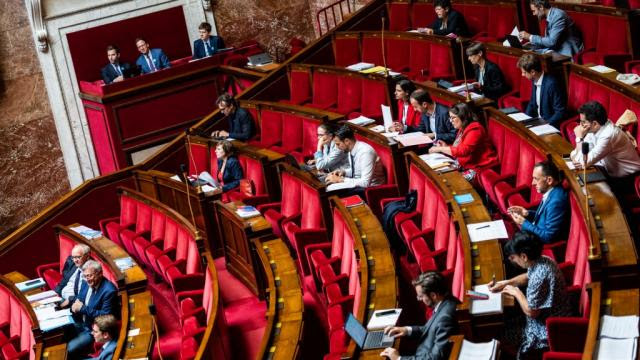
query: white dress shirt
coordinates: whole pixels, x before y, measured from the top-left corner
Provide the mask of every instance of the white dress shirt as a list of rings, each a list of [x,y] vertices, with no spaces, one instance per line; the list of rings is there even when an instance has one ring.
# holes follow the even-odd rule
[[[587,162],[586,166],[596,165],[604,168],[609,176],[617,178],[627,176],[640,171],[640,157],[632,143],[625,133],[609,120],[596,132],[587,134],[583,141],[589,143],[590,150],[587,156]],[[584,166],[583,156],[581,152],[581,142],[577,142],[576,147],[571,153],[571,159],[575,162],[581,163]]]
[[[538,117],[542,118],[541,109],[541,88],[544,75],[544,71],[540,77],[534,84],[536,87],[536,100],[538,115]]]
[[[360,141],[356,141],[353,148],[348,155],[348,161],[349,165],[345,170],[344,183],[357,187],[366,188],[372,186],[381,185],[385,183],[385,172],[382,164],[374,149],[367,143]]]
[[[76,295],[74,292],[74,287],[77,276],[81,276],[81,278],[78,287],[78,292],[83,283],[84,279],[82,272],[80,268],[76,268],[76,269],[65,286],[63,288],[61,291],[61,297],[65,300],[69,299],[69,297]]]

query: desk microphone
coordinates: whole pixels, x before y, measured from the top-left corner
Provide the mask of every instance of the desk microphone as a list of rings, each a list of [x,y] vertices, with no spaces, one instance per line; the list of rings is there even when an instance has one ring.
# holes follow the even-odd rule
[[[156,305],[152,303],[148,305],[148,308],[152,321],[156,334],[156,344],[158,353],[160,360],[164,360],[160,350],[159,339],[159,333],[157,324],[156,319],[157,311],[155,306]]]
[[[591,233],[591,219],[592,213],[589,204],[589,194],[587,176],[586,172],[587,164],[589,149],[589,144],[583,141],[581,144],[581,150],[583,157],[583,180],[584,184],[585,204],[585,211],[588,211],[585,215],[587,219],[587,230],[590,235]],[[589,254],[590,257],[594,257],[594,249],[593,240],[592,236],[589,236],[590,241]]]
[[[382,51],[382,55],[383,63],[385,70],[385,77],[389,77],[389,71],[387,67],[385,49],[384,37],[385,25],[386,13],[384,8],[383,8],[380,13],[382,27],[381,25],[381,35]]]
[[[199,232],[195,218],[192,208],[190,194],[189,188],[191,187],[190,182],[187,176],[186,165],[184,164],[180,164],[180,170],[182,174],[185,179],[185,184],[188,204],[193,225],[196,230],[196,238],[200,236]]]
[[[471,97],[466,73],[466,69],[464,55],[464,46],[461,38],[459,36],[456,40],[460,47],[461,63],[463,71],[463,77],[465,85],[466,93],[466,101],[467,103],[471,102]]]

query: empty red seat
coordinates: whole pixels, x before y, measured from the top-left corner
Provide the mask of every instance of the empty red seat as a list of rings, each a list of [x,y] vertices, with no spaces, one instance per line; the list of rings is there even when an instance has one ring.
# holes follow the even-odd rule
[[[137,202],[119,192],[120,202],[120,216],[112,218],[104,219],[99,222],[102,233],[117,244],[122,246],[122,242],[120,238],[120,233],[122,230],[131,228],[136,224],[137,214]]]
[[[333,45],[334,63],[335,65],[345,67],[360,62],[360,42],[358,34],[352,34],[344,35],[346,34],[333,33]]]
[[[389,25],[388,27],[389,31],[406,31],[411,29],[410,18],[410,2],[388,2],[387,6],[389,14]]]

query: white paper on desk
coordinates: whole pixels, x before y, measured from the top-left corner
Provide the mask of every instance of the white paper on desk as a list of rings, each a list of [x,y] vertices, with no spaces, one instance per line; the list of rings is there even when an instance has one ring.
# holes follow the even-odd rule
[[[62,298],[58,296],[52,296],[38,301],[36,302],[40,305],[44,305],[57,302],[61,302],[62,300]]]
[[[613,359],[620,360],[628,359],[631,360],[636,358],[637,346],[637,338],[627,339],[619,339],[601,338],[598,342],[596,353],[597,354],[596,359],[601,360],[609,360]]]
[[[640,336],[638,328],[639,321],[639,317],[635,315],[625,316],[613,316],[605,315],[601,317],[600,337],[603,337],[619,339],[632,338]]]
[[[369,128],[370,130],[378,133],[382,133],[385,132],[386,129],[385,128],[383,125],[377,125]]]
[[[178,175],[174,175],[170,177],[170,179],[181,182],[182,181]]]
[[[447,90],[451,92],[457,93],[464,90],[467,90],[467,88],[466,84],[461,84],[461,85],[449,87]],[[475,87],[470,83],[468,83],[468,87],[469,89],[473,89]]]
[[[472,360],[483,359],[492,360],[496,358],[497,350],[499,344],[499,340],[493,339],[492,341],[479,343],[474,343],[463,339],[463,341],[458,360]]]
[[[361,115],[361,116],[358,117],[347,121],[353,124],[361,126],[365,126],[370,124],[375,123],[375,120]]]
[[[474,291],[486,294],[490,297],[486,300],[474,299],[471,300],[471,305],[470,312],[472,315],[491,314],[499,314],[503,312],[502,292],[495,293],[491,292],[487,284],[477,285],[473,287]]]
[[[375,67],[375,64],[363,62],[358,62],[360,63],[353,64],[346,67],[346,69],[354,71],[360,71]]]
[[[39,321],[41,321],[53,319],[71,315],[70,309],[65,309],[56,311],[54,306],[47,306],[49,307],[44,307],[34,310],[35,314]]]
[[[33,302],[52,297],[57,296],[56,292],[52,290],[49,290],[32,295],[26,296],[26,298],[29,302]]]
[[[40,329],[43,331],[47,331],[64,326],[68,324],[72,324],[74,319],[70,316],[66,316],[64,317],[60,317],[47,320],[39,320]]]
[[[431,169],[437,170],[441,168],[446,167],[455,162],[453,159],[443,154],[439,153],[432,153],[430,154],[419,155],[420,159],[424,161]]]
[[[519,122],[522,122],[531,119],[531,117],[526,114],[522,112],[518,112],[518,113],[509,114],[508,116],[515,120]]]
[[[472,100],[482,99],[484,96],[480,94],[470,91],[469,93]],[[467,91],[465,90],[460,92],[459,91],[459,95],[467,97]]]
[[[560,131],[556,128],[551,125],[547,124],[542,124],[544,125],[540,125],[529,128],[530,131],[539,136],[546,135],[546,134],[559,133]]]
[[[608,73],[613,72],[616,70],[603,65],[596,65],[589,68],[592,70],[601,73]]]
[[[388,326],[395,326],[402,311],[401,307],[394,309],[382,309],[374,311],[374,313],[371,317],[367,326],[367,330],[371,331],[372,330],[380,330],[385,328]],[[389,311],[390,310],[394,310],[394,313],[380,316],[376,315],[381,312]]]
[[[399,135],[399,133],[397,132],[383,132],[382,135],[388,138],[393,138]]]
[[[410,30],[407,32],[414,33],[420,33],[420,31],[416,29],[412,29],[414,30]]]
[[[481,222],[482,223],[467,224],[468,231],[471,242],[479,242],[488,240],[508,238],[508,235],[506,230],[505,225],[503,220],[495,220],[497,221]]]
[[[517,26],[518,25],[516,25],[510,34],[511,35],[518,37],[518,38],[521,42],[522,40],[519,35],[520,32]],[[508,47],[510,47],[510,42],[509,44],[508,40],[504,40],[503,45],[503,46]]]
[[[349,182],[340,182],[342,183],[337,183],[331,184],[327,186],[326,191],[328,192],[345,189],[349,189],[354,187],[354,184]]]
[[[395,140],[399,142],[404,146],[412,146],[426,144],[430,144],[434,142],[429,136],[422,132],[410,132],[412,133],[401,134],[394,137]]]
[[[385,129],[389,129],[392,126],[393,122],[393,118],[391,113],[391,109],[390,107],[383,104],[381,104],[381,108],[383,117],[383,124],[385,128]]]
[[[575,170],[576,168],[576,167],[572,160],[565,160],[566,166],[571,170]]]
[[[139,335],[140,333],[140,328],[137,328],[129,330],[127,335],[130,337]]]

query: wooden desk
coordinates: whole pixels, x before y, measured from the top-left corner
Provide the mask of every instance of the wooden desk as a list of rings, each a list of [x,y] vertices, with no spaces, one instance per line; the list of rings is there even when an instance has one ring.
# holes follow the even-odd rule
[[[267,64],[261,65],[246,65],[246,68],[252,70],[265,73],[270,72],[276,69],[281,66],[281,63],[272,62]]]
[[[41,359],[46,360],[66,360],[67,356],[67,344],[62,344],[51,346],[44,348],[41,353]],[[38,359],[38,357],[35,358]]]

